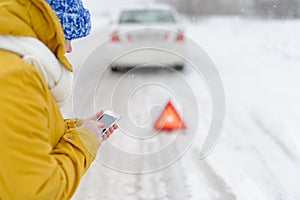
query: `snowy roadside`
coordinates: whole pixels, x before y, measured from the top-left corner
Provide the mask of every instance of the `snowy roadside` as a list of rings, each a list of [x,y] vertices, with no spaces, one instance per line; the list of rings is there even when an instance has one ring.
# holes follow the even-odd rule
[[[300,20],[268,21],[234,18],[218,18],[202,19],[199,24],[188,26],[188,35],[204,49],[215,63],[223,80],[226,96],[227,110],[226,123],[222,137],[215,150],[206,160],[213,169],[224,181],[238,199],[300,199],[300,193],[297,189],[300,181],[300,174],[298,170],[300,166],[300,148],[298,144],[300,140],[299,129],[300,111],[299,102],[300,98],[299,79],[300,70],[299,66],[300,62],[300,42],[297,38],[300,34]]]

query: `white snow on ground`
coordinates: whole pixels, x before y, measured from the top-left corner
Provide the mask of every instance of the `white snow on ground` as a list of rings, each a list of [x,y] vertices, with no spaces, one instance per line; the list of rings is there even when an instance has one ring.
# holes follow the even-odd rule
[[[193,147],[186,153],[180,161],[185,184],[189,191],[188,199],[225,199],[221,194],[228,192],[226,199],[250,200],[265,200],[274,199],[295,200],[300,199],[300,145],[300,130],[299,126],[300,116],[300,81],[299,77],[300,71],[300,20],[277,20],[243,19],[236,17],[215,17],[202,19],[196,24],[186,24],[186,34],[203,48],[214,62],[222,78],[225,90],[227,108],[225,124],[222,137],[215,149],[204,161],[198,160],[199,143],[195,143]],[[95,188],[95,192],[100,185],[93,185],[84,178],[73,199],[89,199],[88,196],[84,196],[86,188]],[[105,30],[106,23],[102,20],[94,19],[94,25],[100,30]],[[119,175],[106,169],[106,176],[113,175],[105,181],[117,181]],[[70,55],[71,61],[76,64],[80,61]],[[151,187],[145,182],[146,177],[140,182],[145,183],[145,187]],[[212,187],[219,188],[222,192],[216,192]],[[161,196],[165,196],[165,191],[161,191]],[[68,115],[72,111],[63,111]],[[94,171],[88,171],[89,175]]]
[[[188,26],[188,35],[204,48],[216,65],[221,75],[225,89],[227,105],[226,121],[222,138],[214,151],[207,159],[209,164],[226,183],[233,192],[237,199],[299,199],[300,174],[298,170],[300,166],[300,130],[299,126],[300,114],[300,81],[299,77],[300,71],[300,41],[297,37],[300,33],[300,20],[284,20],[286,21],[230,18],[212,18],[210,19],[203,19],[196,25]]]

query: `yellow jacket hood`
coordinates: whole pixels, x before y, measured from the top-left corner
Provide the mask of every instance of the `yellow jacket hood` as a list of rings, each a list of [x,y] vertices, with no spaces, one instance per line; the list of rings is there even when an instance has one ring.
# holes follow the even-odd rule
[[[64,43],[65,39],[63,31],[60,22],[55,13],[51,8],[46,1],[42,0],[0,0],[0,34],[9,34],[17,36],[26,36],[35,38],[39,40],[45,44],[53,53],[58,59],[68,70],[72,71],[72,67],[65,56],[65,48]]]

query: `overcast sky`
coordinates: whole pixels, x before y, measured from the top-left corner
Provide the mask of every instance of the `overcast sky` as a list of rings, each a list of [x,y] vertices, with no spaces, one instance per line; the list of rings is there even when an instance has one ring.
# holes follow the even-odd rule
[[[155,1],[153,0],[108,0],[110,1],[104,0],[83,0],[84,5],[88,8],[93,15],[102,14],[104,13],[105,14],[118,10],[118,8],[132,4],[140,3],[147,4]]]

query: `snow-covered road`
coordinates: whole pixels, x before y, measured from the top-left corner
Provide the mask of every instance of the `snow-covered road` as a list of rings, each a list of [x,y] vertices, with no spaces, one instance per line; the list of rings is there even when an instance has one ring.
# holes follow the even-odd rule
[[[213,152],[206,158],[201,161],[199,153],[203,138],[209,127],[212,110],[210,96],[202,80],[196,77],[194,69],[188,65],[181,73],[170,70],[135,70],[125,73],[114,73],[109,70],[103,71],[103,60],[106,54],[101,49],[92,51],[103,42],[107,34],[106,23],[99,23],[92,35],[85,39],[74,42],[74,52],[69,57],[74,65],[76,76],[73,103],[65,106],[62,110],[66,117],[77,116],[87,117],[98,108],[108,109],[112,107],[122,112],[123,118],[120,122],[120,128],[101,149],[95,161],[84,177],[73,199],[103,199],[107,200],[116,199],[186,199],[229,200],[233,199],[244,200],[265,200],[274,199],[295,200],[300,199],[300,171],[300,137],[299,133],[300,107],[300,81],[299,77],[300,49],[300,20],[272,21],[253,20],[231,17],[202,19],[196,24],[187,24],[187,36],[204,49],[215,64],[223,81],[226,98],[226,120],[221,138]],[[170,98],[178,108],[176,97],[187,107],[182,107],[183,119],[187,126],[186,130],[156,134],[149,124],[153,123],[163,106]],[[166,85],[176,93],[175,97],[163,89],[158,85]],[[184,98],[191,91],[196,97]],[[145,84],[151,81],[156,84]],[[144,127],[142,131],[136,127]],[[185,89],[192,89],[188,93]],[[191,112],[190,116],[184,113]],[[88,61],[83,60],[89,56]],[[139,89],[131,91],[142,85]],[[78,67],[85,62],[83,67]],[[136,122],[135,126],[130,121]],[[133,156],[129,156],[124,151]]]

